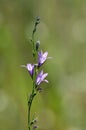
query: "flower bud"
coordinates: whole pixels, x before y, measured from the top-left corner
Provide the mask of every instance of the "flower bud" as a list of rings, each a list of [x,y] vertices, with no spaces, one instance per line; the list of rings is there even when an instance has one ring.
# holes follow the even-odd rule
[[[40,22],[40,17],[36,17],[36,20],[35,25],[39,24]]]
[[[33,126],[33,130],[37,129],[39,127],[35,125]]]
[[[38,51],[40,43],[40,41],[37,41],[36,44],[36,51]]]

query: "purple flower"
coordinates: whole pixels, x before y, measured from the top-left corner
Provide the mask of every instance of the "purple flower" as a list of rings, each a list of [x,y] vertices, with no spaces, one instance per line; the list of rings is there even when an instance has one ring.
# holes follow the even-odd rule
[[[34,71],[34,64],[29,64],[31,63],[27,64],[26,67],[25,65],[21,65],[21,67],[24,67],[28,70],[31,76],[32,77],[33,77]]]
[[[44,79],[47,77],[48,73],[43,74],[43,69],[37,76],[36,81],[36,85],[41,85],[39,84],[43,82],[43,81],[47,83],[48,83],[48,80]]]
[[[27,64],[27,66],[26,67],[32,77],[33,77],[34,71],[34,65],[32,64]]]
[[[38,51],[38,67],[39,67],[47,60],[48,52],[44,52],[43,54],[42,49],[39,53]]]

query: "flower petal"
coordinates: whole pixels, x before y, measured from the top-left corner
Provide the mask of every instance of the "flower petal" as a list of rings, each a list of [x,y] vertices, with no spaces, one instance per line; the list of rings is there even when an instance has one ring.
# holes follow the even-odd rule
[[[38,75],[38,77],[42,77],[43,73],[43,69]]]
[[[46,61],[48,54],[48,52],[45,52],[43,55],[42,49],[39,53],[38,51],[38,66],[40,66]]]
[[[46,73],[42,75],[42,78],[43,80],[47,77],[48,73]]]
[[[42,79],[41,78],[43,74],[43,69],[38,75],[36,80],[36,84],[38,84],[39,85]]]
[[[43,57],[47,58],[48,54],[48,52],[45,52],[43,55]]]
[[[34,70],[34,65],[30,64],[29,65],[28,63],[26,67],[29,72],[31,76],[33,76]]]
[[[38,75],[36,79],[36,85],[38,85],[42,82],[44,81],[48,83],[48,82],[45,78],[47,77],[48,73],[44,73],[43,75],[43,69]]]
[[[38,53],[39,58],[42,57],[43,54],[42,50],[39,52]]]
[[[44,81],[47,83],[49,83],[49,81],[45,79]]]

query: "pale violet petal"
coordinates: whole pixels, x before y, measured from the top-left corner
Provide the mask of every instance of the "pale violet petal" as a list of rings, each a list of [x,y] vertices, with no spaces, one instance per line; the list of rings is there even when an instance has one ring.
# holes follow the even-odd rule
[[[49,81],[45,79],[44,81],[47,83],[49,83]]]
[[[32,65],[31,64],[27,64],[27,68],[29,71],[32,70]]]
[[[43,55],[43,57],[47,58],[48,52],[45,52]]]
[[[22,67],[27,68],[25,65],[19,65]]]
[[[38,75],[37,77],[42,77],[43,73],[43,69]]]
[[[48,73],[46,73],[42,75],[42,78],[43,80],[47,77]]]

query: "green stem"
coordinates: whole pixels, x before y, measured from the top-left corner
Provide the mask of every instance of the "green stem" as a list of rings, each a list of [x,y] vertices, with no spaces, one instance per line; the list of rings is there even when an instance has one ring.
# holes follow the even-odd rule
[[[36,95],[36,88],[35,90],[36,86],[36,82],[37,70],[37,66],[34,67],[33,81],[33,85],[32,92],[28,100],[28,129],[31,130],[31,108],[33,100]],[[34,35],[36,31],[36,28],[40,21],[40,20],[38,17],[36,20],[32,34],[32,40],[33,50],[33,54],[34,62],[36,62],[37,55],[36,48],[34,40]]]
[[[31,108],[33,100],[36,95],[36,92],[35,94],[33,90],[32,92],[29,99],[28,104],[28,129],[31,130],[31,119],[30,121]]]
[[[36,66],[34,69],[33,82],[33,87],[32,92],[29,98],[28,103],[28,129],[31,130],[31,121],[30,116],[31,118],[30,114],[31,116],[31,108],[33,100],[36,95],[35,87],[36,83],[35,85],[36,75],[37,75],[36,72]]]

